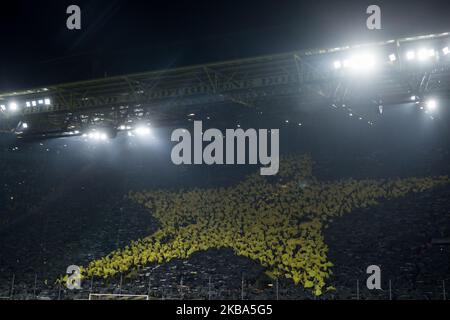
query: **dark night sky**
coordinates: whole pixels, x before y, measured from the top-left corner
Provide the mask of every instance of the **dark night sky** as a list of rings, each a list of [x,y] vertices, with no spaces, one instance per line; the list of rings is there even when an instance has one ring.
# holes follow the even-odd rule
[[[0,91],[97,77],[156,69],[300,49],[335,46],[411,35],[450,31],[450,5],[448,0],[408,1],[372,1],[368,0],[352,1],[303,1],[263,0],[255,1],[235,0],[156,1],[116,0],[100,1],[58,0],[48,1],[14,0],[7,6],[3,2],[0,12],[1,47],[0,54]],[[365,28],[366,9],[369,4],[381,5],[383,31],[370,31]],[[66,29],[66,7],[71,4],[78,4],[82,10],[82,31],[70,31]]]

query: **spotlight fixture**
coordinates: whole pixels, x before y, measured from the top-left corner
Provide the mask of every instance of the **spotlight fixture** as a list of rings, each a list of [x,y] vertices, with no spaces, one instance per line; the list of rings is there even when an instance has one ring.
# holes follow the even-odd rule
[[[389,55],[389,58],[390,62],[395,62],[397,60],[396,55],[392,53],[392,54]]]
[[[86,137],[94,141],[104,141],[108,140],[108,137],[112,138],[111,137],[108,133],[108,131],[93,129],[93,130],[86,134],[86,133],[82,135],[82,137]],[[72,134],[76,134],[75,132]]]
[[[417,100],[417,96],[413,95],[410,97],[411,102],[412,101],[416,101]]]
[[[450,52],[450,50],[448,46],[442,49],[444,55],[448,55]]]
[[[431,99],[426,102],[426,107],[428,111],[433,111],[437,108],[437,104],[436,100],[432,99]]]
[[[416,56],[415,52],[413,51],[408,51],[406,54],[406,59],[409,60],[414,60]]]
[[[338,60],[334,62],[334,67],[335,69],[339,69],[343,66],[342,65],[341,61]]]
[[[27,130],[29,126],[28,123],[20,121],[19,122],[16,127],[15,132],[15,134],[19,135],[23,134],[25,130]]]
[[[4,105],[0,105],[0,109],[2,112],[6,111],[6,106]]]
[[[145,136],[149,136],[151,133],[151,129],[147,126],[139,126],[135,128],[134,132],[137,136],[141,136],[141,137]]]
[[[103,141],[107,140],[107,136],[106,133],[98,132],[94,132],[89,134],[89,137],[94,140],[101,140]]]
[[[420,61],[424,61],[427,60],[435,55],[435,51],[432,49],[420,49],[418,52],[418,58]]]
[[[15,112],[13,111],[17,111],[18,107],[17,103],[15,102],[11,102],[9,105],[9,110]]]
[[[375,59],[373,55],[369,54],[360,54],[352,57],[350,61],[352,67],[356,70],[364,70],[364,71],[373,69],[375,65]]]

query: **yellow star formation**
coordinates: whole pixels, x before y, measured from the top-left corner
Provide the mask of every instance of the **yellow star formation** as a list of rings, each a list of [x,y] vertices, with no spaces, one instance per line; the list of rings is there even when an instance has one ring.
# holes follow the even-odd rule
[[[324,241],[322,231],[333,219],[358,208],[377,205],[380,200],[401,197],[409,193],[421,192],[450,182],[448,176],[397,179],[365,180],[344,179],[330,182],[317,180],[312,174],[312,161],[309,155],[284,157],[280,162],[280,171],[276,178],[268,178],[255,174],[248,177],[238,184],[230,187],[184,190],[173,192],[161,190],[130,192],[130,198],[145,206],[160,223],[160,228],[153,234],[133,242],[124,248],[112,252],[105,257],[91,262],[82,269],[82,277],[110,277],[120,273],[126,273],[151,263],[163,264],[173,259],[188,259],[193,253],[214,248],[232,248],[236,255],[244,256],[256,261],[267,269],[266,273],[272,278],[283,277],[291,279],[294,283],[309,289],[318,296],[334,288],[326,282],[332,274],[333,264],[327,258],[328,248]]]

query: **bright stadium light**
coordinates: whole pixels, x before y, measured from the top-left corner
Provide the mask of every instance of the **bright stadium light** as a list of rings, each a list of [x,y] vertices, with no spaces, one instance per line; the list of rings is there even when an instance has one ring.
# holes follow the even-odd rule
[[[415,52],[413,51],[408,51],[406,54],[406,59],[409,60],[414,60],[416,56]]]
[[[450,52],[450,50],[448,46],[442,49],[444,55],[448,55]]]
[[[342,60],[342,61],[338,60],[334,61],[333,65],[335,69],[348,68],[354,71],[372,71],[376,64],[376,60],[374,55],[367,53],[363,53],[359,54],[354,54],[351,58]]]
[[[42,105],[43,103],[44,105],[44,100],[40,99],[42,100],[38,100],[38,104]]]
[[[17,111],[18,107],[17,103],[15,102],[11,102],[9,105],[9,110],[15,112],[13,111]]]
[[[87,135],[88,138],[95,141],[106,141],[108,139],[108,135],[104,132],[97,131],[93,131],[88,134]],[[83,136],[85,136],[84,134]]]
[[[138,126],[134,131],[137,136],[149,136],[151,133],[151,129],[147,126]]]
[[[427,49],[423,48],[418,51],[418,58],[420,61],[424,61],[427,60],[435,55],[435,51],[432,49]]]
[[[26,103],[26,107],[31,107],[31,104],[28,100]]]
[[[51,104],[51,100],[49,98],[45,98],[44,100],[44,104],[46,105],[50,105]]]
[[[341,61],[338,60],[334,62],[334,67],[335,69],[339,69],[343,66],[342,65]]]
[[[37,104],[37,102],[36,101],[32,101],[32,106],[36,106]]]
[[[6,110],[6,106],[2,104],[1,106],[0,104],[0,110],[3,112],[7,111]]]
[[[416,101],[417,97],[418,96],[412,95],[410,98],[411,101]]]
[[[22,122],[22,129],[27,129],[28,128],[28,124],[24,122],[23,124]]]
[[[397,59],[395,54],[393,53],[389,55],[389,58],[390,62],[395,62],[396,60]]]
[[[383,105],[379,105],[378,107],[378,111],[380,115],[383,114]]]
[[[426,107],[428,111],[432,111],[436,110],[437,106],[437,104],[436,100],[432,99],[431,99],[426,102]]]
[[[353,56],[350,61],[350,64],[353,69],[357,71],[372,71],[375,65],[375,59],[373,55],[369,54],[365,53],[367,54],[361,54]]]

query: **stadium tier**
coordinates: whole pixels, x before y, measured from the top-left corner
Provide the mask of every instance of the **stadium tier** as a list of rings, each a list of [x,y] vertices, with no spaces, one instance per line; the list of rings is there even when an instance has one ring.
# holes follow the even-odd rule
[[[246,108],[277,102],[279,108],[290,103],[310,106],[324,103],[341,105],[355,101],[371,104],[380,113],[387,107],[413,101],[419,106],[435,103],[429,97],[447,97],[450,89],[450,51],[448,47],[450,33],[411,37],[371,44],[327,49],[308,50],[170,69],[125,75],[85,81],[61,84],[0,94],[0,131],[15,132],[18,137],[80,135],[88,128],[94,126],[105,126],[126,131],[139,121],[150,121],[157,126],[177,124],[188,116],[208,107],[212,113],[226,110],[230,105]],[[278,108],[271,107],[267,112],[278,112]],[[211,108],[218,105],[224,108]]]

